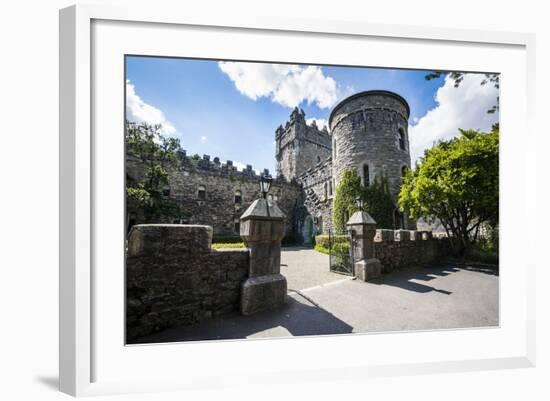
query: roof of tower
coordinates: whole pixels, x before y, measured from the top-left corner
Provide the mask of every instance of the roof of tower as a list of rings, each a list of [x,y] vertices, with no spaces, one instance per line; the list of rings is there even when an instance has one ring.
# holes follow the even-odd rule
[[[367,91],[359,92],[344,99],[337,104],[333,109],[329,117],[328,124],[331,125],[332,118],[338,109],[345,104],[355,99],[366,96],[381,95],[389,96],[394,98],[401,102],[405,105],[407,112],[407,119],[410,115],[410,108],[407,102],[403,97],[396,93],[390,91],[384,90],[369,90]]]

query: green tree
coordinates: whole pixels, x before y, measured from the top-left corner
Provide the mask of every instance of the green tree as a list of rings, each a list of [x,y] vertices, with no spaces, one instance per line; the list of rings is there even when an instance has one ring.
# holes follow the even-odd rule
[[[393,217],[395,208],[395,204],[392,200],[389,190],[389,184],[386,176],[379,179],[376,176],[373,183],[369,186],[362,189],[362,196],[363,198],[365,211],[369,213],[376,222],[377,228],[393,228],[394,224]]]
[[[477,240],[480,227],[485,223],[495,226],[498,222],[499,183],[498,179],[499,137],[498,125],[495,125],[492,131],[488,133],[470,130],[460,130],[461,136],[447,141],[443,141],[426,151],[415,170],[408,171],[400,191],[399,202],[402,211],[406,210],[413,219],[423,218],[427,220],[438,218],[449,235],[454,250],[457,255],[463,255],[470,244]]]
[[[364,203],[364,210],[371,215],[377,223],[377,227],[382,228],[389,228],[393,227],[393,211],[395,207],[390,195],[387,178],[378,179],[377,176],[371,185],[367,187],[361,186],[361,179],[356,171],[350,170],[345,172],[336,190],[333,213],[333,221],[337,232],[343,232],[346,226],[346,222],[353,213],[358,210],[357,203],[357,198],[361,197]]]
[[[185,212],[171,199],[165,197],[162,192],[168,184],[168,166],[177,160],[177,152],[181,150],[180,141],[175,138],[166,138],[161,133],[161,126],[126,121],[126,141],[127,151],[138,157],[144,165],[144,179],[140,182],[129,182],[126,190],[128,201],[143,209],[148,219],[152,219],[164,216],[182,218]]]

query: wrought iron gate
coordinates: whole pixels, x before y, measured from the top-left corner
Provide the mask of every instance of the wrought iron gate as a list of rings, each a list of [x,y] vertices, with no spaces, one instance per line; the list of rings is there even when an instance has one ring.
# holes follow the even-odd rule
[[[356,240],[353,229],[348,231],[348,232],[340,234],[335,234],[329,229],[329,259],[330,271],[333,272],[348,275],[354,275],[355,255]]]

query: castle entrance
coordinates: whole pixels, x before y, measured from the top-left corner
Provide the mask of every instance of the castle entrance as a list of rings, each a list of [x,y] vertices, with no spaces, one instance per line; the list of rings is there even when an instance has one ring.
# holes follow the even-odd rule
[[[302,233],[303,239],[303,243],[307,245],[311,245],[313,242],[313,238],[315,234],[314,222],[313,221],[312,217],[308,215],[305,220],[303,226]]]

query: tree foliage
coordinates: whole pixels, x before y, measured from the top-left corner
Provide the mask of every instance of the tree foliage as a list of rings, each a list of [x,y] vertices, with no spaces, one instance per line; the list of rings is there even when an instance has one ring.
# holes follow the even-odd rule
[[[425,79],[428,80],[437,79],[447,74],[454,83],[454,87],[457,88],[459,87],[464,78],[465,73],[461,72],[451,72],[435,71],[425,75]],[[499,89],[500,83],[500,73],[484,73],[485,77],[480,81],[480,85],[485,85],[490,82],[495,88]],[[491,107],[486,113],[493,114],[499,110],[499,97],[497,95],[496,104]]]
[[[333,213],[333,222],[337,232],[341,232],[345,231],[346,223],[351,215],[358,210],[357,202],[357,198],[361,197],[364,203],[364,210],[371,215],[377,223],[377,227],[382,228],[389,228],[393,227],[393,212],[395,208],[390,195],[387,178],[384,177],[379,180],[377,176],[371,185],[367,187],[361,186],[361,179],[357,172],[352,170],[347,170],[344,174],[336,189]]]
[[[363,188],[362,193],[365,211],[370,214],[376,222],[377,228],[393,228],[394,226],[393,216],[396,208],[389,191],[389,184],[386,176],[379,179],[376,177],[370,186]]]
[[[351,215],[357,210],[356,199],[361,193],[361,179],[355,171],[350,170],[344,172],[343,176],[338,185],[335,192],[335,197],[333,211],[333,223],[337,232],[344,232],[346,227],[346,223]]]
[[[499,183],[498,179],[499,137],[498,125],[495,125],[492,131],[488,133],[470,130],[460,130],[462,136],[447,141],[443,141],[426,151],[416,169],[408,171],[400,192],[399,199],[401,210],[406,210],[413,219],[423,218],[428,221],[438,217],[451,239],[453,247],[457,254],[463,255],[468,246],[477,240],[480,228],[485,223],[495,226],[498,222]]]
[[[182,218],[185,213],[173,200],[165,197],[162,192],[168,184],[168,165],[177,160],[177,152],[181,150],[180,141],[175,138],[166,138],[161,133],[161,126],[144,123],[139,124],[126,121],[126,145],[128,151],[139,158],[145,167],[144,179],[140,182],[129,182],[126,189],[128,200],[143,209],[148,219],[157,218],[161,215],[178,218]]]

